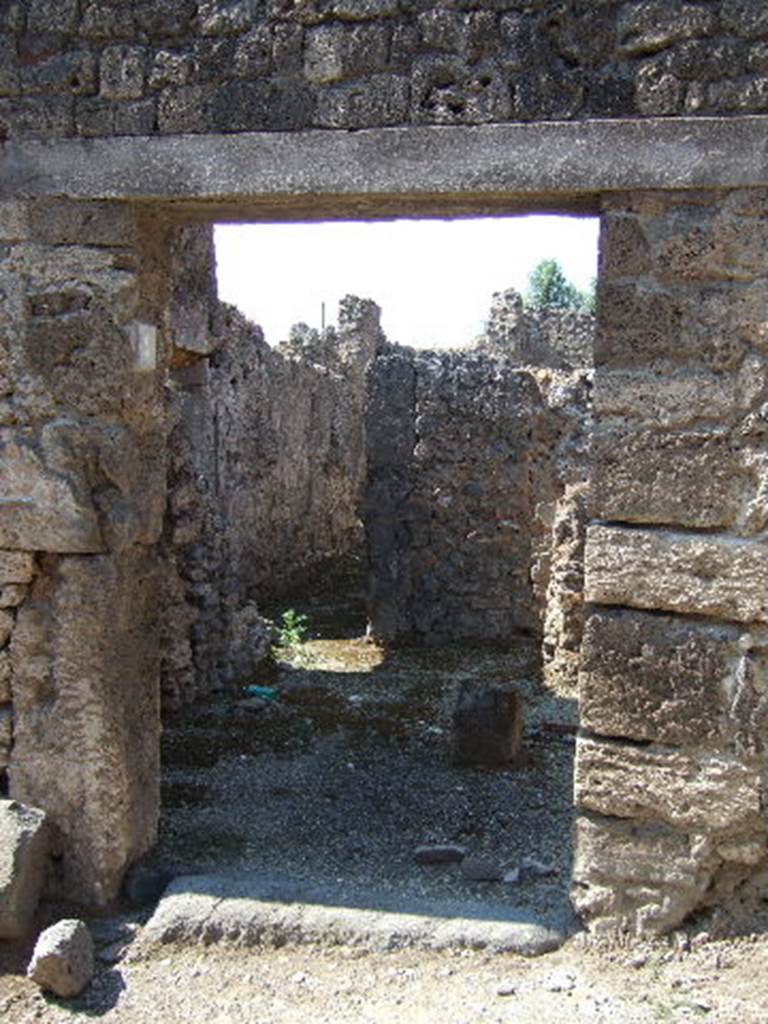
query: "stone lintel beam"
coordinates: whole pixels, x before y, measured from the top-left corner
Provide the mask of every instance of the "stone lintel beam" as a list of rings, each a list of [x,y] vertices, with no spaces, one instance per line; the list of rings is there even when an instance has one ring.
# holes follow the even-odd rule
[[[600,193],[649,189],[704,189],[768,185],[768,115],[727,118],[703,117],[459,126],[416,126],[355,131],[330,130],[136,137],[78,140],[8,142],[0,147],[0,198],[67,195],[71,198],[180,203],[180,212],[211,216],[206,206],[214,207],[218,218],[245,219],[363,217],[488,213],[528,209],[596,210]]]

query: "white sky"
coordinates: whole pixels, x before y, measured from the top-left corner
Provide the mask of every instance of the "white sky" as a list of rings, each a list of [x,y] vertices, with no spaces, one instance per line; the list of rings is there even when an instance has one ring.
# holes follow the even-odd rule
[[[542,258],[558,258],[568,278],[584,289],[596,274],[598,219],[541,215],[523,217],[377,222],[333,222],[298,224],[217,225],[215,231],[219,295],[263,327],[267,341],[274,345],[287,337],[290,325],[302,321],[315,328],[321,325],[321,303],[325,302],[326,323],[335,323],[339,299],[348,293],[375,300],[382,309],[382,324],[389,341],[420,347],[450,347],[470,341],[483,329],[493,293],[511,286],[524,291],[530,271]]]

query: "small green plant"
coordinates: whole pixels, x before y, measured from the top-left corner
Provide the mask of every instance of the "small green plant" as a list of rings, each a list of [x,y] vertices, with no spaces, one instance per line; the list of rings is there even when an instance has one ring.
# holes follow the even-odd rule
[[[300,646],[304,641],[308,628],[308,616],[296,612],[292,607],[284,611],[281,617],[282,621],[278,629],[277,647],[285,651]]]

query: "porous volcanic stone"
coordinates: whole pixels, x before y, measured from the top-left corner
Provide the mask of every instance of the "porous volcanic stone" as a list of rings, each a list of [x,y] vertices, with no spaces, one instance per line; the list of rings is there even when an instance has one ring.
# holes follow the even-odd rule
[[[90,981],[94,972],[94,954],[93,941],[85,923],[76,919],[64,919],[42,932],[37,941],[27,972],[28,976],[43,989],[63,998],[72,998],[80,994]]]

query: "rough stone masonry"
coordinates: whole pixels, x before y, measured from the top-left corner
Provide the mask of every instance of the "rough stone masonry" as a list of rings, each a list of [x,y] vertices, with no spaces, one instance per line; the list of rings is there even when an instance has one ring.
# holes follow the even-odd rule
[[[636,932],[668,930],[705,905],[727,913],[766,894],[765,412],[768,17],[763,0],[564,0],[422,3],[415,0],[173,0],[167,4],[18,0],[0,10],[0,587],[0,685],[14,698],[0,716],[0,744],[11,739],[11,796],[49,811],[63,853],[58,891],[100,904],[113,897],[126,866],[152,844],[157,822],[160,644],[170,418],[166,387],[177,347],[174,314],[174,255],[180,225],[206,219],[559,209],[601,212],[603,223],[594,389],[595,446],[585,555],[587,612],[582,650],[582,734],[577,751],[575,902],[590,928]]]

